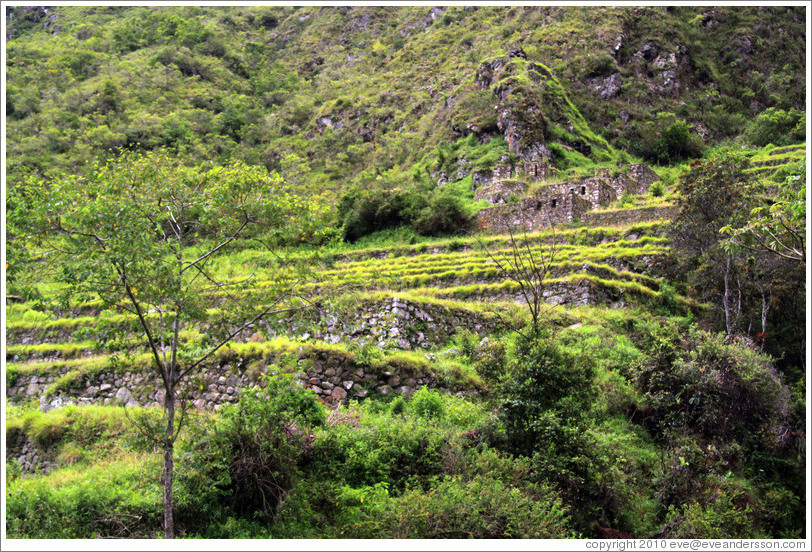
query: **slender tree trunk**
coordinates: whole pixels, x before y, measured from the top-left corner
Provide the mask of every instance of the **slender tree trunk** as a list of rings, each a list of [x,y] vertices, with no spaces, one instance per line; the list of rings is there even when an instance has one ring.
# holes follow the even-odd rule
[[[164,537],[167,539],[174,539],[173,503],[174,453],[174,432],[175,398],[174,386],[171,382],[166,390],[165,403],[167,419],[166,426],[166,432],[164,446]]]
[[[765,344],[767,333],[766,327],[767,325],[767,317],[769,309],[769,304],[766,292],[762,284],[760,278],[758,281],[758,285],[761,296],[762,301],[761,320],[761,351],[764,351]]]
[[[724,277],[724,285],[723,306],[725,317],[726,330],[727,336],[732,336],[732,323],[730,309],[730,289],[729,280],[731,264],[731,260],[730,255],[727,255],[726,262],[726,267]]]

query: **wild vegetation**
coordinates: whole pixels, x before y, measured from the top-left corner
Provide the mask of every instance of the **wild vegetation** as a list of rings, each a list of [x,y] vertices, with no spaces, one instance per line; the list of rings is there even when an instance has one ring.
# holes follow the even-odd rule
[[[6,523],[9,538],[805,538],[806,224],[805,11],[796,7],[409,7],[24,7],[7,7],[6,383]],[[566,182],[601,171],[620,177],[631,163],[646,162],[660,175],[644,194],[625,194],[598,212],[616,223],[599,226],[582,221],[497,235],[481,232],[476,213],[491,206],[473,194],[499,165],[542,162],[552,170],[546,182]],[[544,193],[543,182],[525,182],[528,197]],[[629,223],[642,207],[656,215]]]

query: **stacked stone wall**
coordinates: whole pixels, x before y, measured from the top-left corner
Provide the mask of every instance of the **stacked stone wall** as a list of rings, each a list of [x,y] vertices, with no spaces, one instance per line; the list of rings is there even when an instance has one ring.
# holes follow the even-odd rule
[[[450,388],[439,381],[427,363],[422,367],[395,363],[371,364],[357,360],[353,355],[339,351],[304,347],[296,353],[296,372],[299,383],[315,392],[327,404],[363,399],[370,395],[387,395],[393,393],[410,394],[420,387],[427,386],[453,392],[464,392],[465,388]],[[133,369],[122,373],[112,369],[81,375],[70,384],[55,390],[48,389],[59,379],[59,375],[35,375],[22,382],[14,382],[7,387],[7,399],[10,404],[21,404],[38,398],[41,410],[46,411],[68,405],[114,405],[156,407],[163,403],[164,393],[155,371],[145,368],[140,371]],[[201,410],[212,410],[223,404],[238,401],[241,388],[261,383],[260,375],[275,370],[276,358],[236,358],[208,364],[189,379],[184,393],[192,407]],[[37,385],[33,386],[27,381],[37,378]]]
[[[483,200],[495,205],[509,203],[513,197],[523,195],[527,190],[527,184],[521,181],[515,180],[496,180],[490,185],[477,188],[475,192],[475,200],[479,201]]]
[[[651,184],[661,180],[659,175],[646,165],[641,163],[642,164],[634,164],[629,166],[627,173],[634,186],[630,190],[629,188],[630,193],[641,194],[646,193]]]
[[[657,207],[646,207],[634,209],[629,209],[613,211],[589,211],[582,216],[581,222],[590,226],[614,226],[625,224],[657,220],[671,220],[675,218],[679,211],[678,206],[661,206]]]
[[[272,335],[333,343],[352,342],[362,346],[374,346],[378,349],[397,349],[406,350],[429,347],[447,341],[461,328],[480,334],[491,333],[499,328],[496,317],[464,309],[454,309],[439,303],[407,301],[396,296],[379,301],[367,301],[356,305],[352,316],[344,316],[339,312],[303,311],[312,313],[312,319],[290,317],[278,320],[265,330]],[[121,404],[155,406],[162,401],[161,390],[155,386],[155,378],[150,370],[120,370],[110,369],[77,377],[73,383],[56,393],[48,393],[49,389],[73,369],[69,363],[59,370],[51,370],[47,362],[43,362],[43,372],[19,377],[7,386],[7,397],[10,403],[19,404],[34,398],[41,399],[41,407],[48,409],[67,404]],[[392,374],[382,376],[377,372],[354,361],[352,355],[330,354],[319,352],[317,343],[302,349],[299,365],[303,371],[303,383],[324,377],[323,385],[313,391],[327,400],[361,399],[370,391],[388,392],[386,384],[393,389],[437,384],[428,373],[402,378],[403,385],[392,385],[392,376],[398,373],[393,367]],[[255,365],[250,369],[238,362],[209,365],[189,393],[196,408],[209,409],[220,403],[236,401],[240,388],[256,380],[257,370],[268,368]],[[332,393],[337,386],[344,389]],[[382,377],[376,385],[373,379]],[[253,338],[245,335],[243,341]]]
[[[522,199],[517,204],[501,205],[481,210],[475,217],[475,224],[480,230],[502,232],[512,229],[530,230],[547,228],[552,225],[570,223],[582,217],[591,207],[591,203],[568,190],[557,193],[546,193],[542,195]]]

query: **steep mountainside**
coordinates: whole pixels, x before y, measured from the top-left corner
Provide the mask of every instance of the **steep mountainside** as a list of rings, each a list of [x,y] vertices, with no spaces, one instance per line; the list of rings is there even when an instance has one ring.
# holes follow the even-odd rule
[[[756,115],[769,108],[791,112],[790,122],[798,123],[805,95],[804,13],[799,7],[498,8],[262,7],[209,8],[191,7],[8,7],[7,98],[8,177],[11,184],[28,174],[48,175],[79,170],[111,148],[148,149],[166,147],[196,163],[240,159],[276,170],[305,191],[344,189],[349,182],[392,187],[415,180],[459,180],[478,167],[489,168],[508,152],[523,159],[550,158],[559,169],[606,159],[619,149],[657,161],[671,161],[700,152],[703,145],[739,135]],[[691,135],[675,146],[673,136],[681,130]]]
[[[808,538],[806,448],[806,232],[805,9],[798,7],[47,7],[7,7],[6,177],[4,262],[6,527],[10,538],[466,538],[796,539]]]

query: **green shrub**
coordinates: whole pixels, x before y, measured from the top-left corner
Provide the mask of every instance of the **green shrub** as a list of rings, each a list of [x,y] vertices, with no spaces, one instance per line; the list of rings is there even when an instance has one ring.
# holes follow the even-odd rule
[[[680,512],[678,508],[673,507],[669,510],[665,526],[665,538],[693,539],[757,539],[766,537],[758,528],[756,513],[751,505],[747,503],[747,497],[722,493],[707,505],[697,502],[691,502]]]
[[[447,436],[431,418],[393,417],[388,413],[373,414],[371,404],[359,413],[360,423],[339,423],[316,432],[313,444],[311,475],[325,481],[342,481],[355,488],[385,482],[393,492],[399,493],[409,486],[423,484],[431,477],[443,473],[443,459],[447,446]]]
[[[406,224],[413,220],[415,213],[424,206],[424,199],[402,190],[366,190],[355,188],[345,193],[338,204],[338,216],[342,224],[342,238],[349,241],[354,241],[373,232]]]
[[[531,455],[545,441],[547,430],[546,416],[553,411],[567,419],[580,417],[589,407],[593,392],[594,366],[588,358],[579,358],[564,349],[549,337],[523,338],[517,340],[516,358],[510,370],[510,378],[500,390],[500,416],[504,422],[510,449],[515,453]]]
[[[634,203],[634,196],[629,192],[624,190],[619,199],[619,204],[622,206],[628,206]]]
[[[455,336],[455,341],[459,348],[462,355],[469,360],[473,360],[480,337],[464,327],[463,329],[458,330]]]
[[[445,412],[443,401],[439,392],[423,387],[413,394],[410,403],[412,411],[418,416],[435,419],[443,419]]]
[[[659,181],[654,182],[649,186],[648,190],[648,194],[652,197],[662,197],[665,193],[665,184],[661,180],[657,180]]]
[[[269,377],[264,381],[265,387],[242,389],[238,404],[224,406],[220,416],[207,425],[192,429],[193,435],[188,439],[184,453],[188,460],[177,467],[177,519],[191,524],[203,522],[206,512],[213,516],[229,510],[241,515],[250,515],[266,518],[272,515],[287,492],[299,477],[299,465],[307,459],[313,440],[311,429],[319,426],[325,421],[325,413],[313,393],[296,384],[290,374]]]
[[[504,342],[489,339],[483,341],[476,350],[476,355],[474,359],[473,366],[476,371],[484,380],[490,384],[495,384],[502,380],[505,375],[507,356],[507,352]]]
[[[344,500],[346,529],[343,536],[358,538],[536,538],[573,538],[579,536],[569,527],[568,510],[550,486],[532,484],[525,489],[511,488],[500,480],[484,475],[466,481],[456,477],[446,477],[428,491],[412,490],[398,498],[391,497],[380,487],[357,490],[345,490],[342,496]]]
[[[650,374],[646,399],[662,428],[681,427],[690,432],[716,442],[736,442],[749,447],[759,445],[772,446],[785,421],[788,411],[789,391],[782,383],[769,358],[742,345],[727,343],[723,335],[699,331],[691,332],[688,352],[673,361],[670,365]]]
[[[390,411],[392,415],[401,415],[405,413],[406,407],[406,402],[402,396],[397,396],[390,404]]]
[[[759,114],[747,127],[744,134],[749,142],[759,147],[764,147],[770,144],[782,146],[805,140],[805,111],[793,108],[788,111],[771,107]]]
[[[155,538],[160,529],[162,510],[160,499],[161,488],[158,481],[144,477],[144,470],[140,461],[130,460],[100,463],[80,471],[72,468],[60,470],[47,476],[35,478],[19,478],[11,482],[6,491],[6,509],[7,537],[12,538],[40,539],[139,538]],[[152,473],[159,471],[157,465],[149,468]]]
[[[467,230],[471,219],[459,197],[450,193],[441,192],[434,195],[427,206],[420,211],[413,222],[413,227],[418,234],[425,235],[435,235],[456,233]]]

